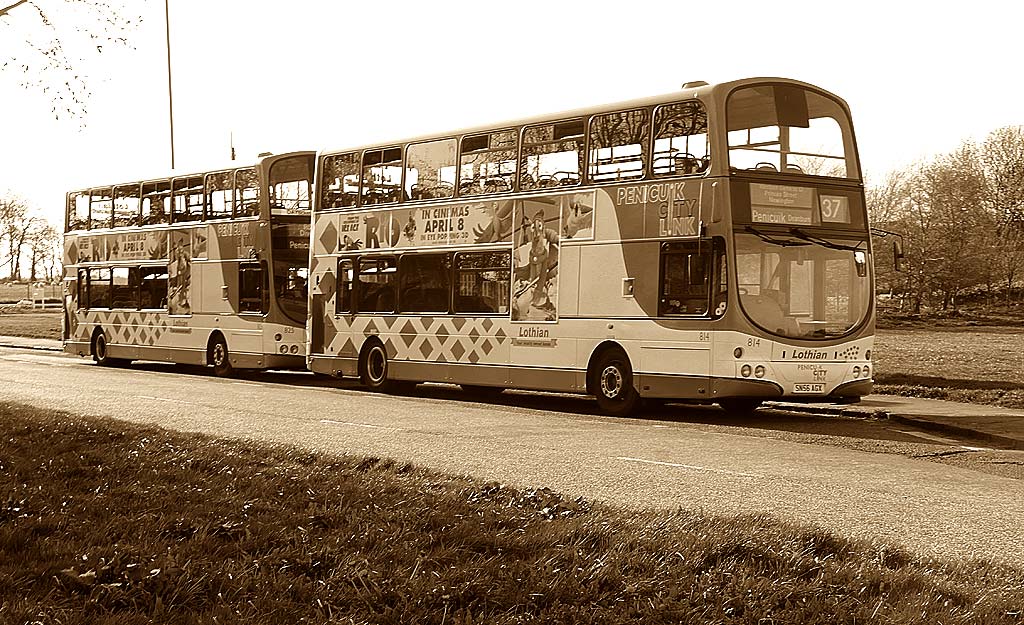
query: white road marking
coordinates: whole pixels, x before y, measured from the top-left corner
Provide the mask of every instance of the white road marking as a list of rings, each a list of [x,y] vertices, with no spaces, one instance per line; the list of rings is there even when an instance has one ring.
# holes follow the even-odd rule
[[[401,428],[388,427],[362,423],[339,421],[327,419],[321,419],[320,422],[324,424],[333,425],[339,425],[372,429],[391,431],[401,431]]]
[[[990,448],[967,446],[961,445],[955,440],[922,432],[912,431],[896,430],[897,432],[916,437],[946,444],[970,451],[991,451]]]
[[[5,360],[17,362],[27,362],[37,364],[44,364],[67,367],[70,366],[78,366],[82,364],[87,364],[87,361],[65,357],[27,354],[19,354],[1,357]]]
[[[753,478],[758,477],[763,477],[762,475],[747,473],[690,465],[627,457],[613,457],[617,460],[677,468],[736,476]]]
[[[189,405],[199,405],[195,403],[188,401],[176,399],[142,395],[136,395],[137,398],[143,399],[147,399],[156,401],[160,401],[172,403],[177,403]]]

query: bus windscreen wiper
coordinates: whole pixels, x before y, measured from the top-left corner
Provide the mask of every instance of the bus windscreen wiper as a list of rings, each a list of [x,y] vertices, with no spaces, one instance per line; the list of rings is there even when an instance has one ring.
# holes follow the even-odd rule
[[[789,240],[778,239],[767,233],[761,231],[750,225],[747,225],[745,230],[757,236],[765,242],[783,247],[798,246],[804,246],[808,244]],[[797,237],[801,239],[806,237]]]
[[[814,236],[806,233],[798,227],[790,227],[790,234],[802,240],[817,244],[830,249],[845,251],[860,251],[860,247],[863,241],[859,242],[853,246],[845,245]]]

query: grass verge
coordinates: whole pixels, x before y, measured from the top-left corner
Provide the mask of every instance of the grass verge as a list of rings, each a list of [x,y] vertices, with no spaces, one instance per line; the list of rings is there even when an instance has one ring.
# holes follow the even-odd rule
[[[1017,327],[1001,326],[977,327],[936,327],[927,328],[879,329],[875,344],[875,393],[948,400],[966,403],[995,405],[1024,410],[1024,384],[1019,376],[1024,364],[1024,336]]]
[[[377,458],[336,458],[291,448],[211,438],[0,403],[0,622],[7,623],[430,623],[856,623],[1020,623],[1024,617],[1024,571],[988,563],[921,560],[895,547],[846,540],[816,529],[780,523],[763,516],[715,517],[687,511],[637,513],[565,498],[545,489],[520,489],[447,476]]]
[[[14,336],[60,340],[62,310],[58,309],[39,310],[26,307],[15,306],[3,308],[0,312],[0,336]]]

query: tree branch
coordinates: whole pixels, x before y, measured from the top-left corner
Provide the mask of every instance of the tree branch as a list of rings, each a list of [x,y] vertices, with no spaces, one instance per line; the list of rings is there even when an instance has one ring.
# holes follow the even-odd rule
[[[14,3],[0,9],[0,17],[6,16],[9,12],[21,5],[30,1],[28,0],[19,0]]]

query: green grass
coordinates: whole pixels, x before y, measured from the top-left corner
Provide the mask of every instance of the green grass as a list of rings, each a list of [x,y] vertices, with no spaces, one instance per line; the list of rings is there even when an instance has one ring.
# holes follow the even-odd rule
[[[565,498],[544,488],[523,490],[434,473],[406,464],[375,458],[332,457],[291,448],[210,438],[0,403],[0,623],[14,623],[440,623],[1020,623],[1024,617],[1024,571],[981,562],[947,562],[917,558],[893,546],[846,540],[817,529],[780,523],[763,516],[717,517],[689,511],[639,513]]]

